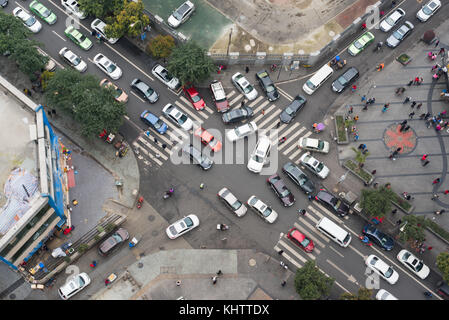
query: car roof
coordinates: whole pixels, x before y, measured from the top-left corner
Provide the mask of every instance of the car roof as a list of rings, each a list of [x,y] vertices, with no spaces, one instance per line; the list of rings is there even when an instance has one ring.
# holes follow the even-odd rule
[[[199,94],[197,90],[192,86],[193,87],[191,87],[185,90],[192,96],[195,95],[198,95]]]
[[[348,77],[348,76],[352,78],[353,77],[358,73],[358,70],[354,67],[350,67],[343,75],[343,76]]]
[[[158,120],[158,117],[150,112],[148,111],[146,111],[143,117],[144,117],[151,122],[154,123]]]
[[[320,198],[324,200],[328,200],[329,201],[333,198],[334,198],[336,197],[327,191],[325,190],[320,190],[317,195]]]
[[[299,231],[298,229],[294,228],[292,228],[292,229],[289,234],[290,234],[290,236],[300,242],[301,242],[306,238],[304,234]]]

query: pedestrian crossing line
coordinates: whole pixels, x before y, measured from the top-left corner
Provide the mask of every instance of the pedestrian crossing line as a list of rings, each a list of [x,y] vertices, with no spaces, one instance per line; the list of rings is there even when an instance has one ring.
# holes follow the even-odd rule
[[[325,247],[325,245],[315,237],[310,234],[310,232],[306,232],[308,237],[314,241],[315,245],[318,245],[323,248]],[[305,228],[301,228],[301,226],[297,223],[295,221],[294,225],[297,229],[301,230]],[[320,252],[319,250],[315,248],[315,250],[318,250],[318,255]]]
[[[206,105],[205,104],[205,109],[208,113],[213,114],[214,112],[214,110],[213,110]]]
[[[289,100],[292,101],[295,99],[289,94],[282,89],[281,90],[278,86],[277,89],[279,93],[280,93]]]
[[[285,136],[288,135],[291,131],[295,130],[300,124],[297,122],[296,121],[293,125],[284,132],[281,131],[283,130],[279,130],[279,134],[277,135],[281,136]],[[305,129],[300,129],[300,134],[301,132]],[[288,124],[287,125],[288,127]]]
[[[134,142],[133,145],[136,148],[141,149],[141,151],[157,164],[160,166],[164,165],[163,164],[162,162],[150,153],[143,147],[138,143],[136,142]]]
[[[148,135],[145,132],[145,136],[151,141],[154,141],[154,138],[158,139],[156,140],[161,140],[165,142],[167,144],[171,146],[174,143],[169,139],[164,136],[166,135],[157,135],[153,134],[153,138],[152,138]],[[172,134],[170,129],[165,133],[169,135]]]
[[[312,133],[313,132],[309,131],[302,137],[305,138],[309,137]]]
[[[226,97],[228,100],[235,94],[235,90],[232,90],[228,95],[227,93]]]
[[[293,149],[297,149],[297,141],[293,141],[295,142],[290,146],[289,145],[288,149],[283,152],[284,155],[288,155]],[[294,139],[293,137],[289,137],[290,140]]]
[[[281,123],[281,124],[280,127],[275,129],[276,130],[272,132],[270,136],[269,135],[270,140],[272,140],[274,136],[278,135],[279,137],[279,132],[283,131],[286,127],[287,129],[288,124],[284,123],[282,123],[279,120],[277,123],[273,122],[268,128],[267,126],[267,130],[269,130],[271,129],[279,123]]]
[[[174,124],[173,125],[170,129],[170,131],[175,133],[178,137],[181,136],[185,139],[188,138],[188,135],[177,128],[176,128]],[[169,123],[169,120],[162,115],[160,117],[164,122]],[[168,130],[167,132],[169,132]]]
[[[301,129],[295,132],[290,136],[289,137],[290,141],[291,141],[295,142],[287,149],[286,153],[290,153],[293,148],[297,147],[297,144],[296,137],[302,133],[305,129],[305,127],[302,127]],[[280,150],[287,146],[287,144],[285,144],[277,148]]]
[[[265,101],[259,106],[254,110],[254,114],[262,110],[265,106],[269,104],[269,101],[267,100]]]
[[[304,219],[301,219],[300,217],[299,221],[308,227],[310,231],[311,231],[315,234],[319,236],[322,240],[328,243],[330,242],[330,239],[325,236],[320,232],[317,230],[315,226],[313,226],[310,224]],[[310,219],[310,214],[308,216]]]
[[[311,209],[320,219],[324,217],[325,216],[311,206],[310,204],[308,207],[308,209]]]
[[[185,98],[186,97],[180,96],[180,98],[185,105],[189,108],[189,111],[194,110],[196,110],[191,112],[198,112],[195,114],[198,114],[205,118],[206,119],[208,119],[209,116],[205,114],[200,111],[198,111],[193,107],[192,103]],[[183,110],[185,110],[184,108]],[[186,111],[187,113],[187,110]]]
[[[266,118],[262,123],[258,124],[257,124],[259,128],[263,128],[263,126],[273,119],[275,117],[282,111],[278,109],[277,109]],[[267,117],[265,116],[261,114],[259,117]],[[257,121],[257,120],[258,119],[254,120]],[[272,106],[274,106],[273,104]]]
[[[283,252],[281,256],[297,267],[298,269],[302,268],[303,265],[299,264],[296,260],[292,258],[288,255],[284,253]],[[274,248],[276,251],[280,251],[281,249],[279,247],[275,246]]]
[[[263,100],[263,96],[261,94],[260,96],[256,98],[257,99],[248,104],[248,106],[252,108],[252,107],[258,103],[262,98]]]
[[[180,140],[179,136],[178,136],[174,133],[170,131],[167,132],[170,137],[171,140],[178,143],[182,143],[183,139],[182,137]]]
[[[265,109],[265,114],[269,113],[271,110],[275,108],[275,105],[274,104],[272,105],[266,110]],[[257,121],[258,121],[263,117],[265,116],[261,114],[257,117],[253,120],[253,121],[257,123]],[[260,127],[259,125],[258,123],[258,127]]]
[[[240,94],[229,103],[230,107],[232,107],[235,103],[236,102],[243,97],[243,94]]]
[[[278,145],[278,148],[276,148],[280,151],[284,148],[288,146],[288,145],[292,146],[291,141],[293,141],[293,146],[297,145],[296,144],[296,140],[295,142],[294,137],[300,134],[305,129],[303,126],[302,128],[295,132],[293,136],[289,137],[290,141],[289,143],[285,143],[285,141],[282,145]],[[293,130],[287,130],[287,132],[283,133],[282,133],[278,136],[283,136],[281,137],[288,136],[286,135],[292,131]],[[279,142],[280,141],[274,141],[275,144]]]
[[[278,246],[279,244],[286,249],[296,257],[300,260],[302,261],[300,262],[306,263],[308,260],[301,255],[294,249],[289,245],[282,240],[279,240],[278,242]]]
[[[351,245],[347,246],[351,249],[361,257],[362,257],[363,260],[366,260],[367,256],[367,255],[362,254],[361,252],[356,249]]]
[[[165,161],[168,160],[168,157],[164,154],[162,150],[159,150],[154,147],[149,143],[151,142],[146,141],[143,137],[139,137],[138,140],[143,143],[146,147],[150,149],[156,153],[159,153],[162,159],[163,158]]]
[[[183,105],[178,101],[175,101],[175,103],[181,110],[185,112],[191,117],[193,121],[197,121],[201,123],[203,123],[203,120],[201,119],[195,114],[191,111],[189,110]]]
[[[329,248],[332,250],[338,255],[343,258],[344,258],[344,255],[337,251],[334,247],[330,245]]]
[[[338,218],[331,212],[322,206],[322,205],[315,201],[314,204],[315,205],[319,208],[330,217],[338,223],[341,224],[343,224],[343,221],[342,221]],[[311,208],[316,212],[316,211],[318,211],[310,206],[308,207]]]
[[[302,152],[304,151],[300,148],[298,148],[294,153],[289,156],[289,159],[293,161],[293,159],[297,157],[301,152]]]

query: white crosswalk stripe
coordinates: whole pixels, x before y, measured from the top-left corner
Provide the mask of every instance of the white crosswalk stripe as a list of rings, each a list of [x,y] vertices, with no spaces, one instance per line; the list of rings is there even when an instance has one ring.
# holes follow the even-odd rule
[[[284,136],[288,135],[288,134],[299,126],[299,124],[300,123],[296,122],[292,125],[291,125],[289,129],[286,130],[288,131],[283,132],[282,133],[283,129],[287,128],[288,124],[284,124],[277,130],[278,134],[278,136]],[[271,136],[268,138],[272,139],[276,133],[277,132],[273,132]]]
[[[208,113],[213,114],[214,112],[214,110],[213,110],[206,105],[205,104],[205,109]]]
[[[193,106],[187,99],[182,96],[180,96],[180,98],[185,105],[191,110],[188,110],[194,112],[195,109],[196,115],[199,115],[205,118],[206,119],[208,119],[209,116],[200,111],[197,111]],[[182,108],[183,110],[187,112],[187,110],[185,110],[185,108]],[[189,114],[190,115],[191,115],[190,111]]]
[[[259,106],[255,109],[254,110],[254,114],[262,110],[265,106],[269,104],[269,101],[267,100],[265,101]]]
[[[293,259],[288,255],[284,252],[281,256],[297,267],[298,269],[302,268],[303,265],[299,264],[295,259]],[[279,247],[275,246],[274,248],[276,251],[280,251],[281,249]]]
[[[228,100],[235,94],[235,90],[232,91],[226,95],[226,96]]]
[[[164,151],[168,152],[168,150],[167,149],[163,150],[163,149],[160,150],[152,146],[150,142],[143,137],[142,136],[137,139],[142,143],[148,148],[155,152],[155,153],[159,153],[161,158],[165,160],[168,160],[168,157],[162,152]]]
[[[315,226],[313,226],[310,224],[304,219],[300,218],[300,222],[308,227],[307,231],[312,231],[313,233],[317,235],[323,240],[328,243],[330,242],[330,239],[325,236],[320,232],[317,230]],[[308,213],[306,213],[309,219],[311,215],[309,211]]]
[[[291,147],[290,152],[294,147],[298,146],[297,145],[296,137],[300,134],[305,130],[305,127],[303,127],[297,131],[291,135],[290,135],[288,139],[289,139],[290,143],[288,144],[284,144],[278,147],[279,150],[281,150],[287,146],[288,145],[292,146]],[[285,136],[286,136],[287,133],[283,133],[280,135]],[[291,145],[291,141],[293,141],[293,145]],[[289,134],[292,131],[288,131]]]
[[[182,109],[182,111],[186,112],[193,121],[196,121],[202,124],[203,122],[204,121],[197,116],[197,115],[192,112],[188,110],[185,109],[187,108],[180,103],[181,102],[175,101],[175,103],[178,107]]]
[[[261,122],[263,123],[257,124],[259,128],[263,128],[265,124],[269,122],[272,119],[278,115],[281,111],[282,110],[277,109],[268,116],[266,115],[262,115],[260,116],[265,117],[265,120]]]
[[[265,112],[265,114],[269,114],[270,111],[271,113],[271,109],[272,110],[276,107],[274,104],[270,106]],[[263,117],[265,116],[261,114],[253,120],[251,120],[257,123],[262,117]],[[258,123],[258,127],[260,127],[259,125]]]
[[[294,153],[288,156],[290,160],[292,160],[293,161],[299,154],[303,152],[303,150],[299,148],[294,152]]]
[[[175,127],[175,124],[172,124],[170,128],[170,130],[174,132],[174,134],[178,137],[180,136],[184,138],[185,139],[189,138],[188,137],[187,133],[186,133]],[[168,119],[161,115],[160,118],[161,119],[165,122],[167,123],[171,123]]]
[[[163,163],[155,156],[147,151],[146,148],[142,147],[139,143],[135,142],[134,141],[133,146],[138,149],[139,149],[153,161],[159,165],[160,166],[162,166]]]
[[[326,246],[314,236],[309,233],[311,232],[307,232],[308,230],[304,233],[307,233],[307,237],[308,237],[313,240],[313,242],[323,248]],[[303,229],[299,224],[295,222],[294,225],[298,230],[302,230]]]
[[[236,102],[243,97],[243,94],[240,94],[229,103],[229,104],[231,108],[234,104]]]
[[[283,239],[278,242],[278,246],[280,244],[283,248],[288,250],[290,254],[291,252],[293,255],[304,263],[306,263],[308,260],[301,255],[289,245],[285,242],[283,240],[285,239]]]
[[[257,104],[259,101],[263,99],[263,96],[260,96],[256,98],[257,99],[248,104],[248,107],[249,105],[252,109],[253,107],[253,106]]]

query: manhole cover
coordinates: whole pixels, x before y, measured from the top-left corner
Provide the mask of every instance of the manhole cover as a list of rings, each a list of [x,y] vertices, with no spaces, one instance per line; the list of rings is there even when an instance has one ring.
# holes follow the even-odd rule
[[[159,231],[155,230],[153,231],[152,232],[152,236],[154,237],[158,235],[159,233]]]
[[[142,268],[143,267],[143,263],[139,262],[137,266],[139,267],[137,268]]]
[[[255,264],[257,264],[255,259],[250,259],[249,262],[249,266],[253,267],[257,265]]]
[[[13,300],[14,299],[16,298],[16,295],[13,293],[9,295],[9,298]]]
[[[155,217],[154,215],[149,215],[148,218],[149,221],[154,221]]]

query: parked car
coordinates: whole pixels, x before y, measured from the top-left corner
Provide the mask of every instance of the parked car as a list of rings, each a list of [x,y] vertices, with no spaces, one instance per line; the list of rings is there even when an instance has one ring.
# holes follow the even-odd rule
[[[398,300],[397,298],[387,291],[383,289],[380,289],[376,295],[376,300]]]
[[[225,124],[233,123],[242,121],[249,118],[253,116],[253,110],[251,107],[247,106],[243,106],[243,107],[233,109],[227,112],[222,115],[222,119]]]
[[[394,48],[398,46],[411,32],[414,28],[414,26],[411,22],[407,21],[405,21],[403,25],[395,31],[387,38],[386,43],[388,47]]]
[[[118,67],[116,63],[112,62],[109,58],[100,53],[101,54],[97,54],[94,58],[93,61],[100,69],[101,70],[111,78],[114,80],[118,80],[122,75],[122,70]]]
[[[322,203],[327,207],[333,210],[338,216],[342,217],[346,216],[349,212],[349,206],[345,204],[342,200],[336,197],[335,196],[324,189],[320,189],[320,190],[315,197],[316,200]]]
[[[107,37],[105,31],[106,23],[101,20],[97,18],[93,20],[93,21],[91,24],[91,28],[96,32],[103,38],[107,40],[109,44],[114,44],[120,39],[118,38],[111,38]]]
[[[331,86],[333,91],[337,93],[341,93],[342,92],[348,87],[359,77],[359,73],[358,69],[354,67],[351,67],[348,69],[333,82]]]
[[[226,130],[226,136],[229,141],[233,142],[246,137],[250,135],[255,133],[258,129],[257,125],[254,121],[247,123],[240,126],[230,130]]]
[[[204,101],[199,94],[199,93],[193,86],[189,88],[183,88],[183,90],[185,94],[188,99],[192,104],[195,109],[199,111],[204,109],[206,106]]]
[[[366,32],[366,33],[356,40],[350,45],[348,49],[348,53],[353,56],[357,55],[364,50],[367,46],[373,42],[375,37],[374,36],[371,32]]]
[[[293,205],[295,202],[295,198],[291,192],[287,187],[279,175],[277,173],[267,178],[267,182],[285,207],[289,207]]]
[[[405,15],[406,14],[404,10],[400,8],[398,8],[390,14],[381,22],[379,26],[381,31],[385,32],[389,32]]]
[[[172,13],[169,17],[167,21],[170,26],[174,28],[178,27],[188,19],[193,13],[195,9],[195,8],[194,4],[190,1],[186,1]]]
[[[119,102],[126,103],[128,100],[128,96],[124,90],[118,87],[107,79],[103,79],[100,83],[100,86],[107,88],[111,87],[110,88],[114,89],[114,96],[115,100]]]
[[[427,278],[430,273],[430,271],[429,267],[424,264],[422,260],[420,260],[415,256],[407,250],[403,249],[398,253],[397,258],[400,262],[420,278],[424,280],[426,278]]]
[[[191,144],[187,145],[184,145],[181,150],[188,155],[193,161],[193,163],[197,164],[199,166],[204,170],[209,170],[212,166],[214,162],[206,156],[202,154],[200,150],[197,149]]]
[[[31,15],[20,7],[18,7],[13,10],[13,15],[21,20],[27,29],[28,29],[32,32],[35,33],[39,32],[42,28],[41,24],[35,17]]]
[[[69,27],[65,29],[65,35],[83,50],[89,50],[93,45],[92,41],[84,35],[77,29],[72,25],[69,26]]]
[[[256,90],[249,82],[241,73],[237,72],[232,77],[232,81],[238,90],[239,91],[244,94],[245,97],[249,100],[253,100],[257,97],[258,93]]]
[[[247,203],[255,212],[267,222],[269,223],[273,223],[277,220],[278,215],[274,210],[259,199],[254,195],[253,195],[248,199]]]
[[[391,284],[395,284],[398,280],[399,279],[399,275],[392,267],[387,265],[386,263],[376,256],[374,255],[369,255],[366,260],[365,262],[367,266],[380,276]]]
[[[314,193],[315,191],[315,186],[312,180],[310,180],[304,172],[297,166],[293,163],[292,162],[288,162],[283,166],[282,170],[295,184],[299,186],[304,193],[309,194]]]
[[[160,134],[165,134],[168,129],[168,127],[165,122],[164,122],[158,117],[147,110],[144,110],[140,116],[141,120],[147,125],[154,129],[155,130]]]
[[[269,76],[268,72],[265,70],[263,70],[256,73],[256,78],[266,95],[269,101],[273,101],[278,100],[280,96],[277,89]]]
[[[371,241],[383,249],[387,251],[389,251],[393,249],[394,245],[394,240],[389,236],[384,233],[371,224],[366,224],[362,230],[362,233],[368,237]]]
[[[226,205],[237,217],[241,217],[245,215],[247,211],[247,210],[246,206],[233,195],[228,188],[224,187],[217,194],[218,198],[223,201]]]
[[[445,282],[443,281],[439,281],[437,284],[437,293],[446,300],[449,300],[449,285]]]
[[[202,127],[198,127],[194,132],[194,136],[200,139],[203,145],[205,145],[209,147],[212,151],[216,152],[220,151],[222,147],[222,143],[206,130]]]
[[[308,238],[301,232],[296,228],[294,227],[289,230],[287,234],[287,238],[291,240],[292,242],[303,250],[308,253],[312,252],[314,248],[314,244],[312,240]]]
[[[324,163],[318,160],[310,155],[310,152],[306,152],[308,153],[303,154],[300,159],[300,163],[303,165],[312,172],[322,179],[325,179],[328,175],[330,171],[324,164]]]
[[[81,58],[66,47],[64,47],[59,51],[59,55],[63,58],[63,60],[76,70],[80,72],[85,72],[87,69],[87,65]]]
[[[215,81],[210,84],[210,89],[212,94],[212,98],[214,102],[218,112],[222,113],[228,111],[230,107],[227,99],[226,94],[223,88],[222,83],[218,81]]]
[[[30,10],[40,18],[50,25],[51,25],[55,24],[57,20],[57,16],[50,10],[43,5],[43,4],[36,0],[35,0],[31,2],[29,6]]]
[[[269,138],[264,135],[260,135],[256,145],[248,161],[247,169],[255,173],[260,173],[263,167],[267,162],[271,147],[271,142]]]
[[[181,128],[186,131],[192,130],[193,126],[193,122],[189,117],[174,106],[169,103],[162,109],[162,113],[171,121],[177,126]]]
[[[161,65],[160,64],[156,64],[152,69],[152,74],[171,89],[174,90],[178,90],[180,86],[180,83],[178,79],[172,76],[168,73],[168,70]]]
[[[4,8],[8,5],[8,0],[0,0],[0,5],[3,9]]]
[[[441,2],[438,0],[431,0],[425,5],[417,12],[416,17],[422,22],[426,22],[429,18],[435,14],[437,10],[441,7]]]
[[[298,147],[309,151],[313,151],[323,153],[328,153],[329,151],[330,146],[329,142],[322,140],[313,138],[305,137],[300,137],[298,143]]]
[[[190,214],[179,220],[167,227],[166,232],[167,236],[171,239],[175,239],[181,236],[190,231],[198,226],[199,226],[199,220],[197,216],[193,214]]]
[[[73,276],[73,277],[62,286],[58,289],[58,292],[62,300],[67,300],[69,299],[90,284],[91,280],[87,273],[83,272]]]
[[[85,19],[87,16],[84,12],[80,11],[78,2],[75,0],[61,0],[61,5],[63,5],[66,9],[66,10],[80,19]]]
[[[280,120],[284,123],[290,123],[296,116],[298,112],[302,110],[302,109],[306,104],[307,100],[303,97],[299,95],[297,95],[293,101],[281,112],[280,116]]]
[[[120,228],[115,232],[108,238],[99,246],[98,253],[103,256],[104,256],[110,253],[120,245],[129,239],[129,234],[127,230],[123,228]]]
[[[42,55],[48,58],[49,59],[45,67],[43,68],[47,71],[54,72],[56,68],[56,64],[52,57],[50,57],[47,53],[37,46],[35,46],[36,50]]]
[[[157,102],[159,98],[159,94],[151,87],[147,84],[138,78],[135,78],[131,83],[131,87],[139,96],[145,100],[149,101],[151,103],[155,103]]]

